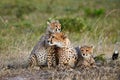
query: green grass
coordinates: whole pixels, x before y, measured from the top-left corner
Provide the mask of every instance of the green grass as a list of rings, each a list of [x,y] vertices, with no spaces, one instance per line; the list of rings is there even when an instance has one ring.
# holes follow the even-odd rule
[[[120,22],[120,15],[119,0],[109,0],[103,1],[95,0],[91,1],[77,0],[76,1],[72,0],[59,1],[53,0],[39,0],[41,1],[35,0],[26,1],[20,0],[14,0],[8,1],[10,0],[3,0],[5,1],[1,1],[0,6],[0,50],[1,53],[7,53],[7,49],[12,47],[16,47],[17,46],[13,44],[21,41],[23,44],[25,39],[28,43],[25,46],[30,49],[33,47],[38,40],[42,34],[44,34],[46,26],[46,22],[51,18],[60,20],[62,27],[63,31],[67,34],[69,34],[70,40],[73,42],[80,42],[81,45],[86,40],[86,44],[91,43],[95,45],[95,46],[100,42],[102,41],[102,44],[106,44],[104,45],[111,44],[111,45],[117,43],[115,42],[120,42]]]
[[[0,69],[5,65],[18,63],[22,64],[26,62],[30,53],[32,49],[39,39],[42,34],[44,34],[46,27],[47,23],[46,25],[47,20],[54,19],[58,19],[62,25],[62,31],[66,33],[70,39],[73,46],[84,45],[92,45],[95,47],[94,50],[94,55],[106,54],[105,55],[105,57],[111,57],[112,53],[116,47],[117,45],[117,48],[120,52],[120,9],[119,5],[120,1],[118,0],[86,0],[88,1],[82,0],[28,0],[3,0],[1,1],[0,2],[0,66],[1,64]],[[100,55],[99,59],[103,58]]]
[[[7,0],[3,0],[0,4],[0,50],[0,54],[3,54],[8,53],[13,51],[12,47],[17,47],[22,48],[23,43],[24,44],[25,48],[31,50],[42,34],[44,34],[46,28],[46,24],[47,20],[52,19],[50,18],[57,19],[61,22],[62,26],[62,30],[67,34],[74,45],[75,45],[78,41],[80,45],[88,44],[90,45],[92,44],[96,47],[102,46],[104,48],[110,44],[114,47],[113,45],[117,42],[120,42],[120,22],[120,15],[119,0],[109,0],[103,1],[95,0],[91,1],[77,0],[67,0],[63,1],[55,0],[39,0],[41,1],[35,0],[26,1],[22,0],[10,0],[12,1]],[[27,43],[25,45],[24,42],[25,42]]]

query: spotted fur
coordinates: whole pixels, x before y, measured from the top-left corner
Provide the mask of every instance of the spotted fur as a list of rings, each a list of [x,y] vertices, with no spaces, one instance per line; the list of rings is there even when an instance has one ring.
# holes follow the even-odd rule
[[[50,47],[47,43],[47,39],[51,36],[50,35],[54,33],[59,33],[61,30],[61,23],[60,25],[59,21],[55,20],[51,20],[53,21],[47,22],[47,27],[45,35],[43,35],[34,47],[32,51],[31,52],[29,59],[29,66],[31,67],[38,66],[47,65],[47,58],[48,54],[47,54],[51,46]],[[51,52],[53,50],[51,47]]]
[[[71,68],[75,67],[75,64],[77,60],[77,53],[75,49],[71,47],[70,46],[70,40],[66,37],[68,36],[66,36],[62,33],[56,33],[52,35],[51,36],[48,40],[49,45],[53,45],[57,46],[57,52],[54,54],[56,55],[58,60],[59,60],[58,65],[58,69],[62,69],[63,70],[67,68]],[[48,64],[51,63],[51,60],[48,60]],[[52,53],[47,53],[50,54]]]
[[[84,68],[87,67],[93,67],[95,65],[95,61],[92,55],[93,51],[93,46],[85,46],[87,45],[79,47],[76,48],[78,52],[78,62],[77,66],[84,67]]]

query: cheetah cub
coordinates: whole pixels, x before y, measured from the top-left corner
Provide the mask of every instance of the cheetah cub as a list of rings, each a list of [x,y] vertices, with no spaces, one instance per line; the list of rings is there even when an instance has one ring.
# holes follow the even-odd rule
[[[93,46],[85,46],[87,45],[79,47],[76,48],[78,53],[78,61],[77,66],[79,66],[83,68],[90,67],[94,67],[95,65],[95,61],[92,55],[93,51]]]
[[[70,46],[70,41],[67,36],[66,37],[64,33],[54,33],[56,34],[52,34],[50,38],[48,40],[48,44],[51,45],[56,45],[57,46],[56,51],[58,52],[54,53],[57,57],[58,61],[58,70],[62,70],[74,68],[77,60],[77,53],[75,49]],[[48,66],[51,62],[52,63],[50,59],[51,56],[48,56],[49,61],[48,59]],[[50,54],[52,53],[47,53]]]
[[[58,20],[53,20],[49,22],[47,22],[47,27],[46,32],[40,39],[37,44],[36,44],[31,52],[29,59],[29,65],[30,67],[39,66],[39,67],[47,65],[47,49],[50,47],[53,47],[51,46],[50,46],[47,44],[47,40],[50,36],[52,33],[57,33],[61,32],[61,25]]]

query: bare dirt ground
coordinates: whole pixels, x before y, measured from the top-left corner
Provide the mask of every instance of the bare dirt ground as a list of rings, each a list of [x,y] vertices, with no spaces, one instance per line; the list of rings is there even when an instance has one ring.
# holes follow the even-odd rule
[[[0,80],[120,80],[120,61],[111,61],[111,62],[103,64],[100,66],[95,67],[97,68],[86,69],[76,68],[72,70],[61,71],[57,71],[54,69],[50,70],[46,68],[40,70],[34,69],[18,68],[14,68],[14,67],[9,69],[5,68],[2,68],[0,71]]]

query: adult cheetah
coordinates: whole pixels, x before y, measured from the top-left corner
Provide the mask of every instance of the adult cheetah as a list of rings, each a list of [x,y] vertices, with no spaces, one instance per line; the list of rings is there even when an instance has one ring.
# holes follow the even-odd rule
[[[49,45],[56,45],[57,46],[57,50],[56,51],[58,52],[54,53],[54,54],[56,55],[58,60],[58,69],[61,70],[69,69],[74,68],[78,57],[77,58],[77,53],[75,49],[74,48],[70,46],[70,41],[67,36],[64,35],[66,34],[60,33],[54,33],[56,34],[52,34],[50,38],[48,40]],[[51,63],[51,60],[48,60],[48,64]],[[49,53],[47,53],[51,55],[52,54],[53,54],[53,53]],[[52,56],[47,56],[50,57]]]

